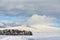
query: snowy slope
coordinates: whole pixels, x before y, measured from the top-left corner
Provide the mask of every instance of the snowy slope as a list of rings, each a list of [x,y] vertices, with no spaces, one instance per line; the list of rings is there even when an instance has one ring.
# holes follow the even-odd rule
[[[60,28],[51,27],[47,27],[46,25],[46,27],[44,26],[40,27],[42,26],[35,26],[29,27],[23,26],[19,26],[17,27],[12,27],[4,28],[0,28],[0,30],[7,29],[16,29],[29,31],[36,32],[42,32],[53,33],[60,33]]]
[[[35,34],[37,35],[29,36],[4,36],[0,35],[0,40],[60,40],[60,35],[56,34],[53,35],[51,34],[48,35],[46,34],[43,35],[43,33],[39,35],[38,34],[40,33]]]
[[[0,30],[7,29],[14,29],[23,30],[35,32],[40,32],[38,31],[40,30],[29,27],[20,26],[18,27],[12,27],[4,28],[0,28]]]
[[[33,35],[32,36],[20,36],[19,34],[18,36],[6,36],[6,35],[0,35],[0,40],[60,40],[60,33],[59,33],[60,31],[59,31],[60,29],[57,28],[54,28],[54,27],[40,27],[39,29],[38,28],[34,28],[34,27],[25,27],[25,26],[19,26],[19,27],[0,28],[0,30],[3,30],[3,29],[19,29],[19,30],[27,30],[27,31],[29,30],[33,32]],[[44,33],[44,30],[45,30],[45,33]],[[40,28],[42,28],[41,30]],[[53,32],[51,33],[51,31]],[[45,29],[43,30],[43,29]],[[42,30],[43,30],[43,31]],[[42,32],[41,31],[42,31]],[[49,32],[48,32],[49,31]],[[53,31],[54,31],[54,32]],[[42,33],[43,32],[43,33]]]

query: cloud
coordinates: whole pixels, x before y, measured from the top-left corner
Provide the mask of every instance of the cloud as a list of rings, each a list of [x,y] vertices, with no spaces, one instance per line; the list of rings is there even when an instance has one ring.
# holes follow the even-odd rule
[[[46,25],[54,25],[55,23],[56,18],[43,15],[43,16],[35,14],[31,17],[30,17],[26,23],[29,25],[38,25],[36,24],[43,25],[41,24]]]
[[[60,1],[58,0],[52,0],[54,1],[50,0],[1,0],[0,5],[0,15],[13,16],[23,16],[23,15],[27,16],[31,15],[30,16],[34,14],[44,15],[51,16],[59,18],[60,12],[60,2],[59,4]]]
[[[24,22],[20,21],[14,21],[12,22],[7,20],[2,21],[4,20],[0,21],[0,28],[4,28],[11,27],[20,26],[24,24]]]
[[[33,28],[37,30],[39,30],[39,32],[43,32],[54,33],[60,33],[59,29],[60,31],[60,28],[54,27],[56,24],[55,22],[56,18],[43,15],[44,16],[41,16],[36,14],[34,15],[30,18],[28,20],[25,25],[28,27]]]
[[[28,17],[28,20],[24,21],[14,21],[6,20],[2,20],[1,19],[0,24],[3,24],[4,27],[12,26],[12,27],[16,26],[27,25],[25,26],[37,25],[45,25],[54,26],[58,23],[55,22],[56,18],[44,15],[43,16],[36,14],[32,15],[29,19]]]
[[[58,18],[60,18],[60,1],[58,0],[52,0],[54,1],[50,0],[0,0],[0,15],[4,17],[5,19],[5,15],[8,19],[11,18],[12,16],[17,17],[21,17],[19,18],[23,19],[25,18],[29,20],[26,22],[26,19],[25,21],[26,23],[22,22],[21,23],[21,24],[25,24],[29,26],[32,25],[39,25],[37,24],[44,26],[42,25],[47,26],[54,26],[58,23],[54,21]],[[10,23],[10,22],[5,23],[5,22],[2,23],[9,25],[12,24],[17,25],[15,24],[20,25],[20,23],[18,22],[15,23],[15,22]],[[36,14],[38,15],[35,15]],[[9,16],[9,17],[8,18],[8,16]],[[31,16],[32,16],[32,17],[31,18]],[[26,17],[27,17],[28,18],[26,18]],[[29,17],[30,17],[30,18],[29,19]],[[14,18],[12,18],[12,19],[13,19]],[[15,20],[16,20],[16,19],[15,18]],[[11,20],[10,19],[10,21],[11,21]],[[8,23],[9,24],[7,24],[7,23]],[[18,19],[18,18],[17,18],[17,19]]]
[[[11,28],[15,29],[13,28],[18,29],[29,30],[33,32],[41,32],[54,33],[60,33],[59,29],[60,31],[60,28],[55,27],[55,25],[58,23],[55,22],[56,18],[44,15],[40,16],[42,15],[35,14],[33,15],[25,22],[14,21],[14,22],[5,21],[1,21],[0,24],[1,25],[3,26],[0,26],[2,28],[9,28],[7,29]]]

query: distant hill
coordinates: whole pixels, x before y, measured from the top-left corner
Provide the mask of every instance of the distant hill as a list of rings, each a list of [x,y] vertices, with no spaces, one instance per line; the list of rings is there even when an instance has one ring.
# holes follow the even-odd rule
[[[30,27],[23,26],[20,26],[16,27],[12,27],[4,28],[0,28],[0,30],[7,29],[14,29],[23,30],[35,32],[41,32],[52,33],[60,33],[60,28],[50,27],[42,27],[38,26]]]

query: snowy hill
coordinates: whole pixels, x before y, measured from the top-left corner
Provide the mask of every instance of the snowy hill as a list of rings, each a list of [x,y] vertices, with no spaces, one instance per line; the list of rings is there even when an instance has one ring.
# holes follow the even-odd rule
[[[8,27],[8,28],[0,28],[0,30],[3,30],[3,29],[19,29],[19,30],[27,30],[27,31],[32,31],[33,32],[33,35],[32,36],[20,36],[19,34],[18,36],[6,36],[6,35],[0,35],[0,40],[60,40],[60,34],[59,33],[60,32],[60,29],[59,28],[55,28],[55,27],[40,27],[38,26],[38,27],[34,27],[34,26],[33,27],[19,26],[19,27]],[[38,27],[39,27],[39,28]],[[43,33],[42,33],[43,32]],[[44,33],[45,32],[45,33]]]
[[[8,36],[0,35],[0,40],[60,40],[60,35],[56,34],[52,35],[53,34],[46,35],[48,34],[42,35],[44,34],[37,35],[38,34],[40,34],[38,33],[36,35],[30,36]]]
[[[51,27],[47,27],[41,26],[43,27],[37,26],[28,27],[24,26],[20,26],[16,27],[12,27],[4,28],[0,28],[0,30],[7,29],[14,29],[23,30],[35,32],[42,32],[45,33],[43,32],[50,33],[60,33],[60,28]]]
[[[29,27],[20,26],[18,27],[12,27],[4,28],[0,28],[0,30],[7,29],[14,29],[23,30],[35,32],[39,32],[39,30]]]

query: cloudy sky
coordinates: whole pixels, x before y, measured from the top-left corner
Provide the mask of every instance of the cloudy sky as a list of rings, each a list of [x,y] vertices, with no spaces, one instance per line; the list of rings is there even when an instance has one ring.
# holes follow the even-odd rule
[[[26,26],[37,25],[47,26],[58,27],[59,29],[60,25],[60,0],[0,0],[0,25],[1,29],[3,27],[13,26],[13,27],[15,26],[28,25]]]

